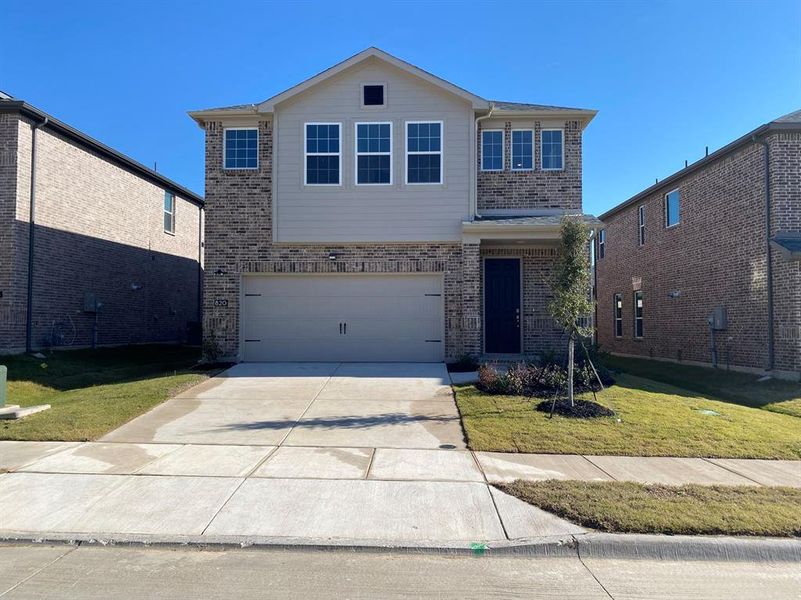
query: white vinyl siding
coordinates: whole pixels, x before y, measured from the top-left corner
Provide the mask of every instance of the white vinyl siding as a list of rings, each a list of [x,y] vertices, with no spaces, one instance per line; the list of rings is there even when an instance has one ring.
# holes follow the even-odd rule
[[[461,223],[470,216],[470,164],[476,157],[471,148],[473,112],[468,102],[389,66],[369,61],[345,72],[279,105],[274,116],[273,241],[281,243],[461,241]],[[304,181],[304,140],[303,127],[305,122],[339,122],[343,123],[341,145],[342,177],[340,186],[305,186]],[[368,121],[392,122],[392,185],[356,185],[355,123]],[[405,180],[405,125],[407,121],[442,121],[441,184],[406,185]],[[379,114],[360,108],[361,84],[365,82],[387,82],[388,103]]]

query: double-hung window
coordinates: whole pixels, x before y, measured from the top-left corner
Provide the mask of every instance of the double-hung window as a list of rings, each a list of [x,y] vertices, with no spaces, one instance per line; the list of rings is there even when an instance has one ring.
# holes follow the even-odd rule
[[[442,165],[442,149],[443,127],[442,122],[406,122],[406,184],[439,184],[443,182]]]
[[[676,189],[665,195],[665,226],[668,228],[679,224],[680,220],[680,193],[678,189]]]
[[[254,169],[258,168],[258,130],[254,128],[229,128],[224,130],[224,169]]]
[[[563,169],[564,158],[563,137],[563,130],[559,129],[543,129],[541,133],[541,166],[543,170],[559,170]]]
[[[356,123],[356,185],[387,185],[392,183],[392,162],[391,158],[392,138],[392,128],[391,123]]]
[[[646,232],[645,209],[645,205],[640,205],[638,208],[638,240],[639,246],[644,246],[646,239]]]
[[[341,179],[341,125],[337,123],[305,123],[305,185],[340,185]]]
[[[166,233],[175,234],[175,197],[173,193],[169,192],[165,192],[164,198],[163,215],[163,220],[164,232]]]
[[[605,255],[605,229],[601,229],[598,233],[598,258],[603,259]]]
[[[639,339],[644,337],[643,322],[643,291],[634,291],[634,337]]]
[[[481,161],[481,171],[502,171],[504,159],[504,134],[503,130],[482,130]]]
[[[511,151],[511,170],[516,171],[522,171],[533,170],[533,144],[534,132],[531,130],[512,130]]]
[[[613,301],[614,327],[615,337],[620,339],[623,335],[623,302],[621,294],[614,294]]]

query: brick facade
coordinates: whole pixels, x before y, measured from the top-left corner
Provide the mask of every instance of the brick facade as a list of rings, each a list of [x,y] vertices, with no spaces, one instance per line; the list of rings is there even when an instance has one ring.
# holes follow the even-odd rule
[[[272,124],[269,120],[259,124],[259,169],[250,171],[227,171],[222,168],[222,123],[210,121],[206,127],[206,227],[205,234],[206,266],[204,282],[204,334],[208,340],[213,336],[226,356],[235,357],[239,354],[239,299],[240,281],[243,274],[270,273],[442,273],[444,277],[445,311],[445,354],[452,359],[466,352],[480,353],[480,306],[478,245],[454,243],[308,244],[272,244]],[[335,262],[328,259],[331,252],[338,256]]]
[[[36,131],[36,192],[32,338],[33,348],[66,345],[76,347],[92,345],[95,329],[97,345],[186,341],[188,322],[199,320],[200,245],[201,207],[186,198],[175,197],[175,236],[163,231],[164,188],[91,148],[47,126]],[[0,114],[0,232],[0,349],[3,353],[25,350],[32,138],[32,120],[16,113]],[[84,311],[86,294],[93,294],[102,305],[96,315]]]
[[[760,143],[746,143],[737,149],[659,187],[633,203],[602,217],[606,230],[605,257],[597,259],[597,332],[599,343],[610,352],[682,361],[711,362],[711,338],[707,318],[718,305],[727,309],[728,329],[716,332],[715,340],[719,365],[760,369],[767,367],[767,284],[765,218],[764,149]],[[799,331],[801,324],[801,284],[799,263],[785,261],[773,250],[776,370],[793,373],[800,372]],[[800,136],[796,134],[769,135],[773,205],[772,235],[779,231],[800,231],[801,200],[799,193]],[[666,228],[664,194],[678,187],[681,196],[680,225]],[[644,338],[635,340],[633,333],[633,289],[642,289],[644,306]],[[623,302],[623,337],[614,337],[613,295],[620,292]],[[641,247],[638,242],[638,206],[645,205],[646,241]]]
[[[556,171],[541,170],[541,130],[553,126],[542,121],[506,120],[501,123],[480,122],[477,144],[478,192],[478,212],[493,210],[518,210],[551,209],[581,211],[582,205],[582,136],[580,123],[576,120],[558,124],[564,131],[564,169]],[[504,171],[481,171],[481,133],[482,129],[504,129]],[[511,171],[511,133],[512,129],[534,129],[534,169],[530,171]]]

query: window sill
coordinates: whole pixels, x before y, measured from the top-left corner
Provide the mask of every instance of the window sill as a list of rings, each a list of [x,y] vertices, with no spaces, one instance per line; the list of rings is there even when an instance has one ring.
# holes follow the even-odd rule
[[[164,230],[164,233],[171,236],[175,237],[176,233],[174,231],[170,231]]]
[[[665,228],[666,230],[673,229],[679,227],[680,223],[675,223],[677,224],[670,225],[666,225]]]

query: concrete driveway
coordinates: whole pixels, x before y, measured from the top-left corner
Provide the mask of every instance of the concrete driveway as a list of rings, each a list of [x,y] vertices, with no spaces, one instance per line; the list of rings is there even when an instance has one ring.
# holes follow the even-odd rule
[[[440,364],[247,363],[238,365],[194,388],[104,437],[103,441],[146,443],[243,444],[247,445],[384,448],[415,448],[436,449],[444,446],[465,449],[463,435],[445,367]]]
[[[317,543],[326,540],[436,544],[494,542],[545,535],[570,535],[584,530],[491,488],[474,454],[467,450],[447,371],[443,364],[269,364],[240,364],[169,401],[93,443],[44,448],[36,461],[30,457],[13,472],[0,476],[0,533],[8,531],[127,535],[287,538]]]

